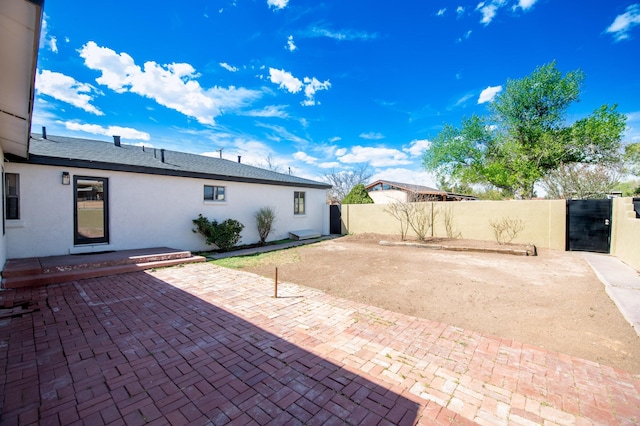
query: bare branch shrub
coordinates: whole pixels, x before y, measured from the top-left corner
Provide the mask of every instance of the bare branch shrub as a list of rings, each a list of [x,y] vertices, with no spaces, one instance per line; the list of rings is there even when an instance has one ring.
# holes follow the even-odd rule
[[[448,205],[443,208],[443,219],[446,232],[448,238],[458,238],[462,237],[462,232],[458,231],[455,225],[453,210],[452,206]]]
[[[491,228],[492,226],[494,236],[498,244],[507,244],[514,240],[517,235],[524,229],[525,225],[523,221],[518,218],[504,217],[504,218],[496,220],[490,222]]]
[[[405,242],[409,224],[408,203],[400,201],[395,201],[390,203],[385,206],[384,211],[389,214],[400,222],[401,236],[401,240]]]

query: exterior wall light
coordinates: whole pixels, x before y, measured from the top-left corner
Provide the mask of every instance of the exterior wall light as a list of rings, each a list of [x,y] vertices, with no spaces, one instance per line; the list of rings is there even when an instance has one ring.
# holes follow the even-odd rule
[[[65,185],[70,185],[70,176],[69,172],[64,171],[63,173],[62,171],[62,184]]]

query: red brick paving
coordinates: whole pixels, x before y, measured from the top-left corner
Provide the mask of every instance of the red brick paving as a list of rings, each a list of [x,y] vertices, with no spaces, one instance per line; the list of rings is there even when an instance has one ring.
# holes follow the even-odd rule
[[[267,279],[206,264],[201,264],[85,280],[42,288],[0,291],[0,306],[16,306],[29,301],[28,309],[14,310],[15,316],[0,318],[0,424],[172,424],[417,424],[548,425],[640,424],[640,377],[625,371],[527,345],[332,297],[312,289],[285,283],[279,284],[279,298],[273,298],[273,283]]]

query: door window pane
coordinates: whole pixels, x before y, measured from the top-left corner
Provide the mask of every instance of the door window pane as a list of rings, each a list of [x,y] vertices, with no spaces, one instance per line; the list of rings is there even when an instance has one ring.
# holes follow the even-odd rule
[[[76,235],[75,244],[103,242],[108,242],[106,200],[106,179],[98,178],[94,179],[88,178],[76,178],[75,190],[76,192]]]

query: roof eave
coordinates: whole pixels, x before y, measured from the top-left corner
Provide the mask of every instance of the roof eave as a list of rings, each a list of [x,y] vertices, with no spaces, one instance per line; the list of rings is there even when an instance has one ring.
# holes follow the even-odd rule
[[[262,184],[278,186],[284,186],[319,189],[330,189],[331,185],[320,183],[311,183],[278,181],[265,179],[241,177],[199,172],[194,172],[143,166],[139,166],[101,162],[97,161],[62,158],[43,156],[31,154],[28,160],[18,157],[9,156],[9,159],[17,162],[42,165],[81,168],[147,174],[167,176],[184,177],[224,181]]]

